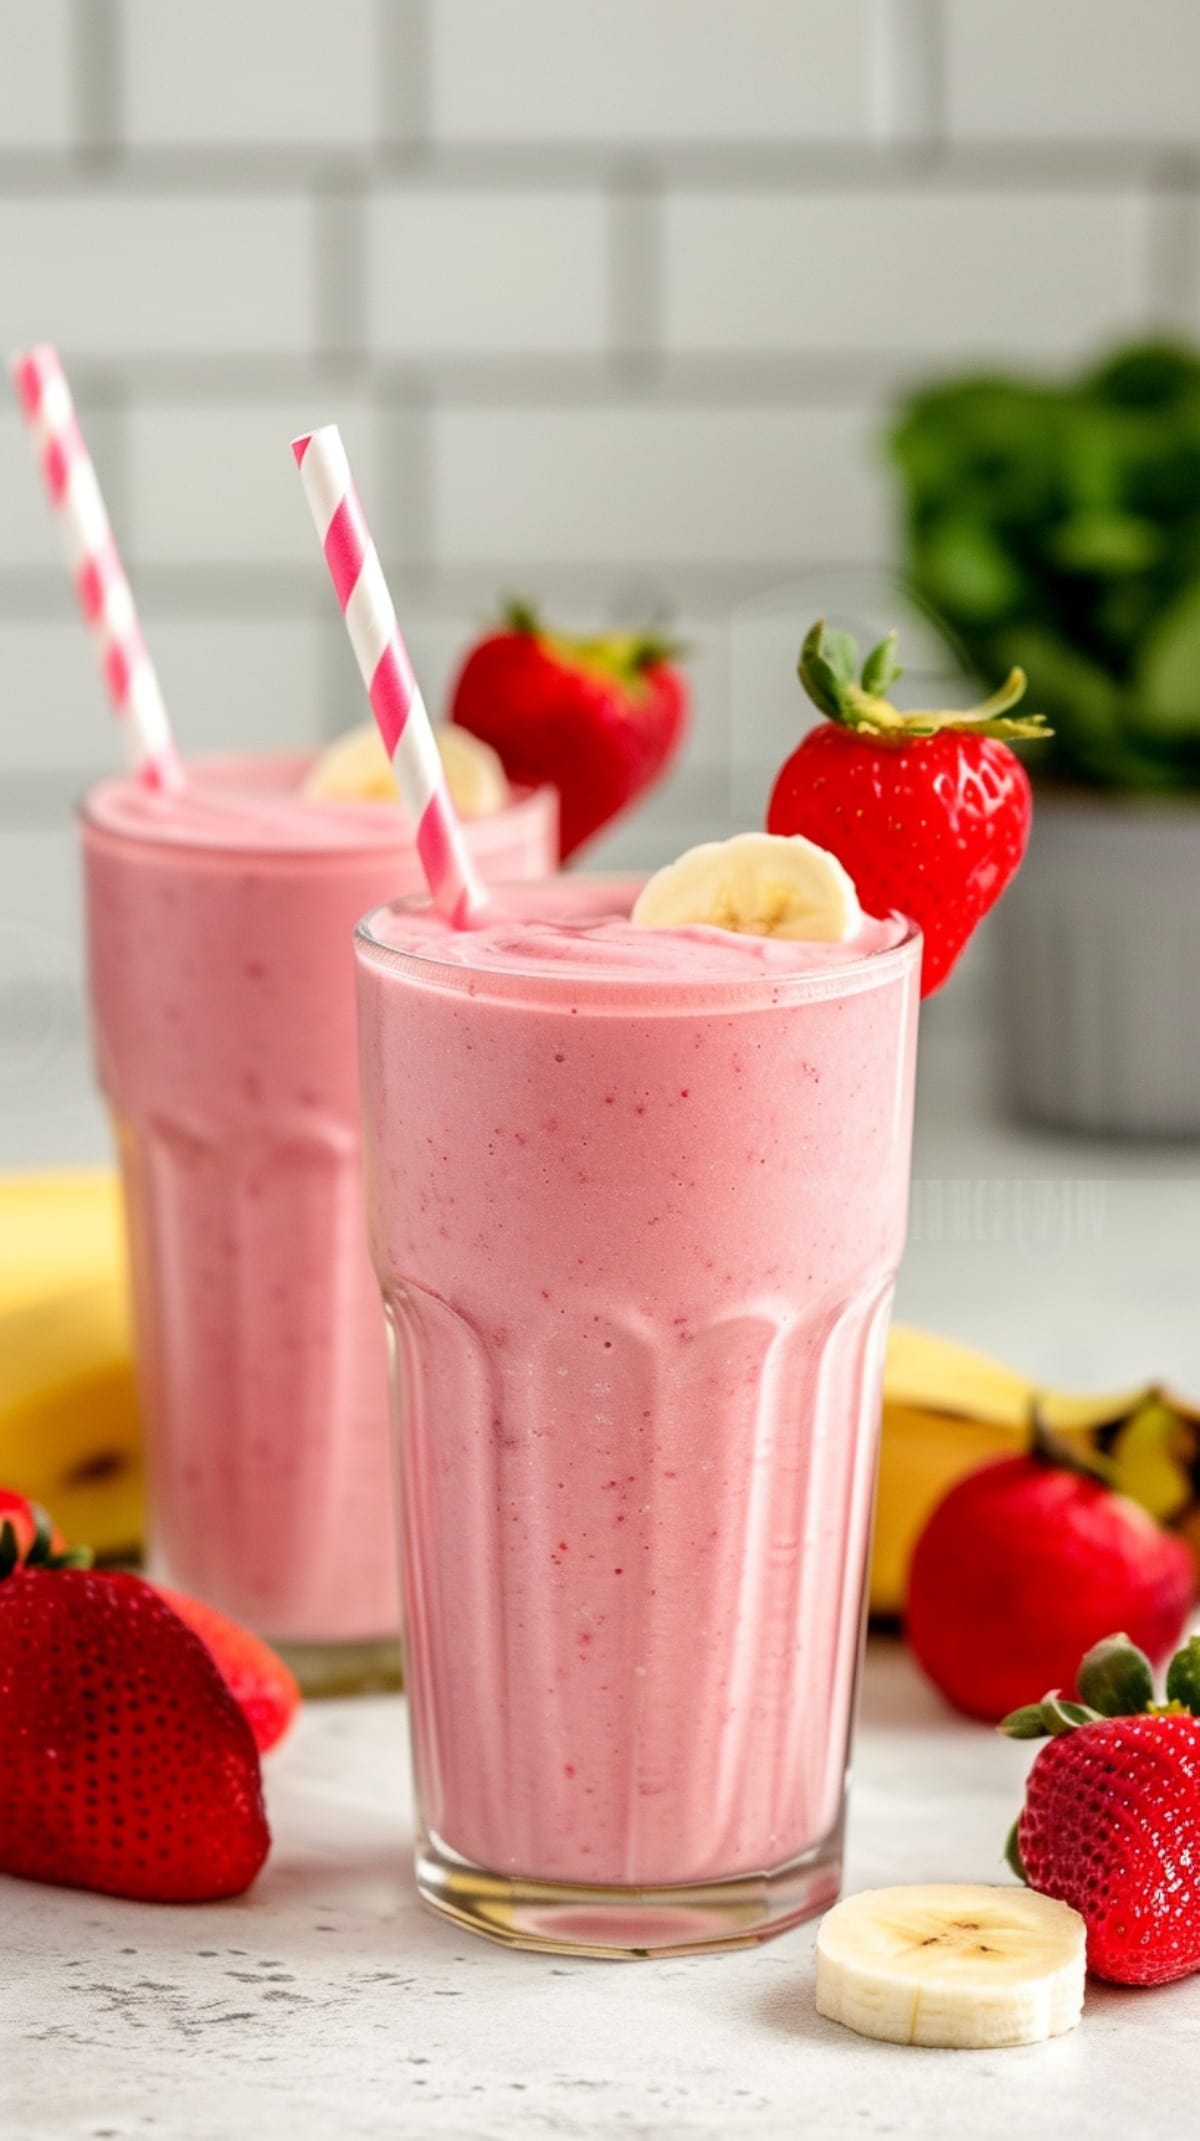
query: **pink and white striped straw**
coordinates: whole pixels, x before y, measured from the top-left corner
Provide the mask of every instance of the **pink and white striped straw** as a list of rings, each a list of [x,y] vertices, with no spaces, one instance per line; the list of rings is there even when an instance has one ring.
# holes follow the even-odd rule
[[[127,761],[148,787],[178,789],[184,778],[155,671],[146,647],[93,466],[80,429],[61,362],[54,347],[41,344],[11,360],[14,383],[32,438],[49,501],[63,528],[69,565],[86,623],[93,634],[108,695],[124,735]]]
[[[293,451],[354,652],[383,741],[394,769],[399,794],[415,829],[417,850],[434,902],[454,929],[476,927],[490,907],[468,852],[449,792],[430,720],[400,631],[380,561],[355,487],[338,427],[331,425],[292,440]]]

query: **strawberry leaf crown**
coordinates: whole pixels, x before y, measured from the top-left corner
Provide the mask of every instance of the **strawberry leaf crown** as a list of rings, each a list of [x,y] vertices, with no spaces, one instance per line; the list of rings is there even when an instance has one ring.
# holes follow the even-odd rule
[[[636,676],[658,666],[679,660],[689,651],[686,645],[655,625],[587,637],[573,637],[546,627],[534,602],[520,594],[507,599],[501,610],[501,628],[511,634],[541,640],[565,659],[619,676]]]
[[[1060,1735],[1101,1720],[1125,1716],[1200,1714],[1200,1636],[1193,1636],[1173,1657],[1167,1669],[1164,1704],[1155,1702],[1153,1673],[1148,1658],[1123,1632],[1101,1639],[1083,1658],[1077,1678],[1080,1701],[1068,1700],[1056,1689],[1039,1702],[1016,1709],[1002,1720],[999,1731],[1018,1740]]]
[[[87,1568],[91,1566],[93,1557],[90,1548],[56,1550],[53,1543],[53,1528],[47,1512],[38,1505],[30,1504],[30,1511],[34,1525],[33,1538],[23,1553],[15,1526],[7,1517],[0,1524],[0,1581],[4,1581],[18,1568],[51,1570]]]
[[[806,694],[826,717],[853,731],[901,743],[923,740],[946,730],[1009,740],[1044,738],[1052,732],[1041,714],[1010,715],[1008,710],[1020,701],[1027,683],[1023,672],[1015,667],[1002,687],[975,708],[901,711],[887,699],[887,690],[904,673],[896,659],[897,634],[893,630],[865,656],[860,669],[857,643],[849,633],[818,619],[808,631],[798,659],[798,674]]]
[[[1076,1676],[1080,1701],[1066,1700],[1059,1689],[1050,1692],[1038,1703],[1023,1706],[1003,1718],[998,1730],[1019,1741],[1058,1737],[1103,1720],[1124,1717],[1200,1715],[1200,1636],[1192,1636],[1171,1660],[1166,1675],[1164,1704],[1155,1702],[1151,1662],[1126,1634],[1120,1633],[1104,1638],[1087,1652]],[[1019,1881],[1029,1881],[1019,1848],[1019,1816],[1009,1831],[1005,1847],[1006,1863]]]

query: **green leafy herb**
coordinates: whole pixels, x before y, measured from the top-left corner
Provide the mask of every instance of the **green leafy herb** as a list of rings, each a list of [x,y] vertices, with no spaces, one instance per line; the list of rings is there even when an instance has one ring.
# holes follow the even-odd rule
[[[891,435],[891,453],[902,482],[909,570],[917,592],[945,622],[981,678],[1021,668],[1055,735],[1038,746],[1036,766],[1061,777],[1109,787],[1166,792],[1200,788],[1200,354],[1182,346],[1134,345],[1071,382],[1055,383],[1001,376],[970,377],[921,392],[904,405]]]

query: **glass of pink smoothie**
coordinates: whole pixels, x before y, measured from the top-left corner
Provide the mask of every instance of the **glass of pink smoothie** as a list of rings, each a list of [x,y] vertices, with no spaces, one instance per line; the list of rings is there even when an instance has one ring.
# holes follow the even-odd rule
[[[904,921],[866,922],[851,943],[786,942],[698,927],[651,931],[628,922],[636,885],[576,879],[504,891],[509,920],[453,935],[424,902],[402,901],[366,917],[356,939],[369,1233],[391,1327],[400,1458],[406,1666],[419,1811],[417,1882],[430,1904],[474,1929],[517,1944],[620,1955],[752,1942],[827,1905],[839,1886],[847,1759],[858,1667],[886,1326],[906,1220],[921,939]]]
[[[351,930],[367,905],[423,879],[399,806],[307,799],[298,792],[308,759],[247,757],[194,763],[182,793],[152,793],[134,779],[105,780],[88,795],[82,816],[94,1047],[119,1146],[133,1274],[137,1361],[147,1442],[151,1570],[227,1612],[278,1644],[310,1687],[361,1684],[395,1662],[398,1621],[384,1323],[364,1239]],[[487,875],[541,875],[555,864],[554,794],[545,789],[466,827],[467,841]]]

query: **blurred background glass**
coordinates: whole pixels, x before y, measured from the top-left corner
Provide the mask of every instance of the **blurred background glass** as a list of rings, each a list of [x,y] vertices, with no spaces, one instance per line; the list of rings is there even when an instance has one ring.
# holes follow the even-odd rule
[[[1059,444],[1046,445],[1039,385],[1078,380],[1117,344],[1200,332],[1200,13],[1191,0],[950,0],[341,0],[43,0],[35,11],[3,0],[0,78],[0,318],[6,347],[52,338],[62,349],[184,750],[313,743],[361,717],[361,691],[294,480],[288,436],[323,420],[342,424],[431,706],[442,701],[462,648],[505,590],[528,591],[565,625],[665,615],[691,646],[696,708],[690,751],[660,792],[596,851],[595,861],[645,863],[759,817],[775,770],[807,718],[793,670],[801,629],[822,608],[866,632],[900,619],[912,682],[967,693],[965,670],[1025,659],[1072,744],[1058,771],[1126,792],[1135,760],[1171,768],[1169,875],[1130,930],[1135,952],[1167,900],[1187,922],[1150,1007],[1108,993],[1085,1045],[1103,1057],[1119,1016],[1143,1050],[1187,1058],[1200,1014],[1178,962],[1200,938],[1191,673],[1200,470],[1189,389],[1183,429],[1143,444],[1159,488],[1128,468],[1081,389],[1056,406]],[[1033,1005],[1021,990],[1048,899],[1030,874],[1022,939],[990,965],[988,931],[926,1018],[916,1208],[902,1303],[909,1313],[1086,1383],[1169,1370],[1200,1389],[1185,1258],[1200,1240],[1192,1123],[1074,1111],[1086,1128],[1171,1130],[1170,1145],[1012,1127],[1013,1100],[1048,1120],[1018,1075],[1067,999],[1053,978]],[[6,1065],[38,1060],[43,1105],[19,1065],[0,1084],[0,1156],[16,1164],[99,1156],[106,1148],[63,982],[79,969],[72,798],[113,760],[113,736],[15,411],[0,406],[0,910],[11,949],[0,970]],[[1005,425],[1027,414],[1021,467],[1058,486],[1048,515],[1030,506],[1018,531],[995,505],[996,457],[962,435],[972,410],[913,398],[980,371],[1005,379]],[[1114,850],[1102,819],[1070,877],[1084,932]],[[1047,576],[1090,579],[1097,603],[1043,612]],[[941,646],[917,599],[934,601],[953,629]],[[1168,1038],[1152,1025],[1175,980]]]

